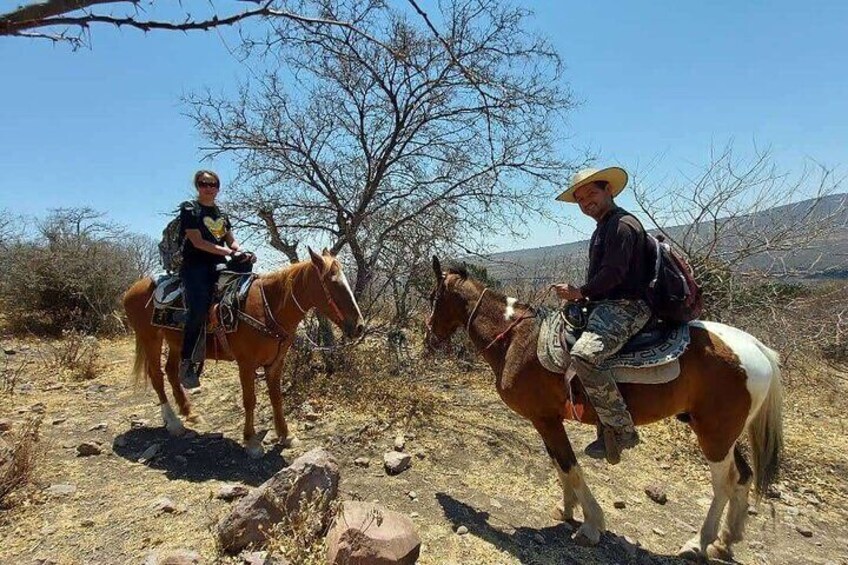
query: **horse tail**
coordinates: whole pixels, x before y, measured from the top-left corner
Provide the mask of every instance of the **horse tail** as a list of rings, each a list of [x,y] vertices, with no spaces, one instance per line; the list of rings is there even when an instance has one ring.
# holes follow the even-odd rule
[[[135,352],[133,366],[131,372],[132,377],[135,384],[146,381],[148,377],[148,361],[145,349],[143,345],[142,340],[138,332],[135,333]]]
[[[757,346],[767,358],[772,370],[768,391],[758,410],[749,423],[748,430],[749,440],[751,448],[754,472],[754,485],[756,496],[761,497],[776,480],[778,474],[783,443],[782,416],[782,401],[783,397],[780,362],[778,353],[757,341]]]

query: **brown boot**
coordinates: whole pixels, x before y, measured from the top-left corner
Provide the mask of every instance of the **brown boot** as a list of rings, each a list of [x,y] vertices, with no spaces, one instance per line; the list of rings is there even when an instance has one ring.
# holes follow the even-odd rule
[[[625,449],[633,448],[641,442],[635,428],[631,426],[626,426],[617,428],[601,425],[598,428],[598,438],[587,446],[584,451],[587,456],[596,459],[605,459],[609,464],[614,465],[620,462],[621,452]]]

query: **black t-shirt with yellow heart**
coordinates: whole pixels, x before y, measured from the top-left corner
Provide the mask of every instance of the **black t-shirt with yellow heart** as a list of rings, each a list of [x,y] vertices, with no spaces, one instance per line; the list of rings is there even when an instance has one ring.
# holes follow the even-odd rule
[[[203,239],[217,245],[223,245],[226,234],[232,229],[229,217],[216,206],[205,206],[196,201],[182,203],[180,207],[181,226],[183,230],[198,229]],[[198,249],[186,237],[183,249],[183,266],[219,264],[226,261],[225,257],[206,252]]]

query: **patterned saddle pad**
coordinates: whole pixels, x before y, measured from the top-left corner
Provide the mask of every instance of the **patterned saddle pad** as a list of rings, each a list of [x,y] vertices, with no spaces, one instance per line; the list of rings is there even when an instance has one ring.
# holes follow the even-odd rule
[[[182,331],[185,325],[186,313],[182,282],[178,274],[162,274],[153,277],[155,287],[152,298],[153,306],[152,325],[160,327]],[[214,302],[219,304],[219,316],[226,333],[234,332],[238,326],[238,309],[242,307],[252,284],[257,275],[253,273],[240,273],[229,271],[222,271],[217,282]]]
[[[638,334],[633,338],[615,355],[599,367],[603,370],[612,370],[616,382],[659,384],[671,381],[679,375],[679,357],[690,344],[689,324],[682,324],[663,331],[654,330]],[[551,372],[568,373],[568,352],[582,333],[570,324],[561,310],[539,312],[537,319],[541,320],[537,345],[537,355],[542,365]]]

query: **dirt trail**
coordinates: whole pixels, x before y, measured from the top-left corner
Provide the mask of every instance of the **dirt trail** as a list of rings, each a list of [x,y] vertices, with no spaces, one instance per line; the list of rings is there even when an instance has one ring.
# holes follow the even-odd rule
[[[40,370],[29,375],[17,395],[3,398],[2,418],[20,419],[44,406],[43,432],[51,447],[38,479],[42,489],[31,493],[25,504],[0,513],[0,563],[31,563],[48,558],[61,563],[140,563],[155,548],[187,548],[199,551],[210,563],[220,559],[209,527],[231,505],[212,496],[223,483],[259,484],[298,455],[318,445],[328,448],[342,464],[342,497],[378,501],[392,509],[413,515],[423,542],[421,564],[503,564],[683,563],[673,555],[701,524],[711,497],[707,468],[696,454],[692,436],[681,422],[671,421],[643,429],[644,445],[627,454],[620,465],[612,467],[580,457],[588,483],[606,513],[608,531],[597,548],[579,547],[570,540],[572,525],[556,522],[550,514],[561,493],[539,438],[529,424],[510,412],[496,396],[488,370],[423,377],[408,375],[333,384],[336,390],[349,390],[359,401],[348,405],[340,395],[309,396],[322,415],[310,429],[292,413],[288,418],[303,445],[283,452],[273,449],[260,461],[249,460],[240,448],[242,416],[240,392],[234,366],[210,364],[202,391],[191,399],[204,420],[194,437],[170,439],[164,431],[151,389],[135,389],[128,381],[132,343],[126,339],[107,345],[111,362],[94,382],[64,382]],[[736,546],[740,563],[791,563],[848,564],[848,475],[843,397],[834,393],[822,407],[805,395],[789,393],[786,401],[787,465],[776,498],[763,499],[749,518],[746,540]],[[381,454],[390,449],[398,430],[406,433],[406,450],[414,455],[412,468],[393,478],[384,474]],[[577,450],[592,439],[593,427],[566,425]],[[76,447],[86,439],[103,442],[104,454],[77,458]],[[660,484],[669,497],[665,506],[652,502],[643,491],[650,484]],[[260,385],[258,423],[271,428],[267,395]],[[153,504],[164,495],[177,505],[175,514],[156,511]],[[160,450],[150,461],[138,463],[139,455],[156,443]],[[49,494],[47,486],[72,485],[72,495]],[[399,416],[410,403],[416,404],[418,414],[404,422]],[[406,405],[393,407],[394,390],[404,390]],[[353,465],[355,457],[370,457],[367,469]],[[460,524],[470,531],[464,535],[454,533]]]

